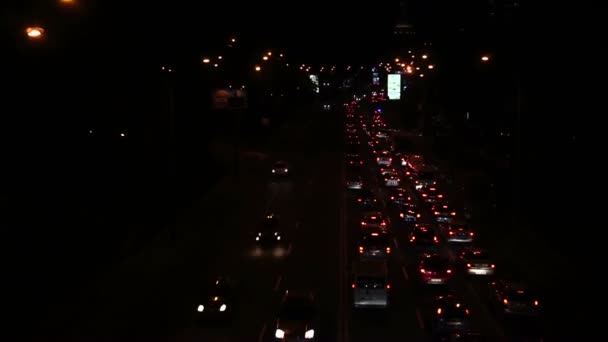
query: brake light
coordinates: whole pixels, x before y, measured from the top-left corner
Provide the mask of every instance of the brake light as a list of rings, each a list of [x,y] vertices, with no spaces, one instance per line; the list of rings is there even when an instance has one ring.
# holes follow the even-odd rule
[[[391,248],[390,247],[386,247],[386,253],[389,254],[391,253]]]
[[[491,264],[491,268],[495,268],[495,264]]]
[[[386,289],[390,289],[391,287],[390,283],[389,285],[388,283],[386,286]]]
[[[534,306],[539,306],[539,303],[536,299],[534,302]]]
[[[424,269],[420,269],[421,274],[422,273],[426,273],[426,270]]]
[[[380,161],[380,160],[379,156],[377,159],[376,157],[376,161]]]
[[[470,265],[472,264],[468,263],[465,265],[469,268],[472,266]]]
[[[385,223],[384,221],[379,224],[382,226],[386,226],[386,221]]]
[[[393,200],[394,200],[394,196],[391,196],[390,199]]]
[[[361,245],[359,248],[359,253],[363,253],[364,251],[364,249]]]
[[[453,231],[449,231],[449,235],[454,235],[454,232]]]
[[[376,233],[372,233],[371,235],[373,236],[377,236],[380,234]]]
[[[442,314],[442,309],[440,308],[437,309],[437,314],[440,315]]]
[[[353,288],[355,288],[355,284],[353,284],[355,283],[351,284],[351,288],[355,289]]]
[[[424,194],[423,192],[422,197],[428,197],[428,196],[425,192]]]
[[[433,236],[435,237],[433,239],[435,243],[438,243],[438,239],[437,236]]]
[[[451,216],[455,216],[456,214],[456,212],[451,212],[451,214],[450,212]]]
[[[472,232],[469,233],[470,236],[474,236],[474,233]]]
[[[363,221],[362,220],[361,225],[363,225],[363,226],[367,225],[367,223]]]
[[[449,268],[446,272],[446,273],[451,274],[452,272]]]
[[[357,199],[358,202],[362,202],[362,199],[360,198]]]
[[[506,299],[507,298],[503,299],[503,304],[507,305],[508,304],[508,300]]]
[[[436,215],[440,215],[440,212],[436,211],[433,213]]]
[[[439,198],[443,198],[443,196],[444,195],[440,194],[436,196]]]

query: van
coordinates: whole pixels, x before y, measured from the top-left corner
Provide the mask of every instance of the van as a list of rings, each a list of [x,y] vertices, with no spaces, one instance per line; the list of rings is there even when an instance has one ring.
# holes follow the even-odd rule
[[[386,261],[382,260],[362,260],[353,263],[353,281],[351,286],[353,290],[353,304],[354,308],[388,308],[388,301],[390,285],[388,278],[388,269]]]

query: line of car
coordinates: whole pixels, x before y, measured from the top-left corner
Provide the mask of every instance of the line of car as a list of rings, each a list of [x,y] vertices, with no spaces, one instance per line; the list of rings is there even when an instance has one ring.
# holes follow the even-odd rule
[[[354,101],[345,105],[346,117],[346,142],[345,161],[347,170],[345,184],[360,212],[360,237],[352,264],[352,295],[354,308],[389,308],[391,290],[387,264],[394,253],[402,253],[415,260],[418,275],[414,281],[419,282],[421,288],[435,288],[430,317],[431,336],[440,340],[458,338],[480,339],[471,320],[471,306],[448,286],[456,276],[482,279],[487,285],[487,303],[489,308],[499,316],[538,318],[541,313],[541,305],[537,295],[523,282],[501,278],[488,250],[476,246],[475,241],[476,234],[469,224],[470,215],[455,209],[444,193],[437,168],[426,163],[424,156],[407,151],[399,151],[379,109],[364,109],[370,104]],[[392,237],[396,229],[408,231],[408,244],[401,250],[393,251]],[[378,196],[373,192],[373,184],[367,184],[363,174],[370,169],[378,178],[378,182],[382,187]],[[366,158],[365,146],[369,147],[370,158]],[[391,216],[397,216],[397,222],[391,222]]]

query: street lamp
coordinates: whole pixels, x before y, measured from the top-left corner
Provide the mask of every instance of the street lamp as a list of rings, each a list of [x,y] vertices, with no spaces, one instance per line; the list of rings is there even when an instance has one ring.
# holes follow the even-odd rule
[[[45,30],[41,27],[30,27],[26,28],[26,35],[31,39],[39,39],[43,37]]]

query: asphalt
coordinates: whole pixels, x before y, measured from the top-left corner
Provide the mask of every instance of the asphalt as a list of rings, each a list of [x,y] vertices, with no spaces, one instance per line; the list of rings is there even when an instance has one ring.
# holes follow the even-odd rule
[[[172,225],[172,232],[158,237],[138,253],[100,276],[78,293],[74,293],[69,304],[49,311],[42,335],[77,340],[92,336],[99,340],[151,340],[262,341],[273,337],[272,328],[281,296],[286,289],[303,289],[313,292],[320,303],[321,325],[318,333],[327,341],[336,341],[338,308],[338,236],[340,220],[340,167],[341,163],[340,126],[341,114],[311,110],[281,127],[266,145],[253,150],[243,147],[240,154],[238,175],[226,178],[189,209],[182,212]],[[200,326],[193,321],[198,298],[205,283],[217,275],[227,275],[235,281],[238,303],[234,320],[227,326]],[[262,253],[254,247],[254,232],[261,218],[268,210],[278,214],[287,234],[286,247]],[[272,161],[288,160],[292,174],[287,179],[274,179],[270,172]],[[233,156],[233,151],[227,145],[223,154]]]

